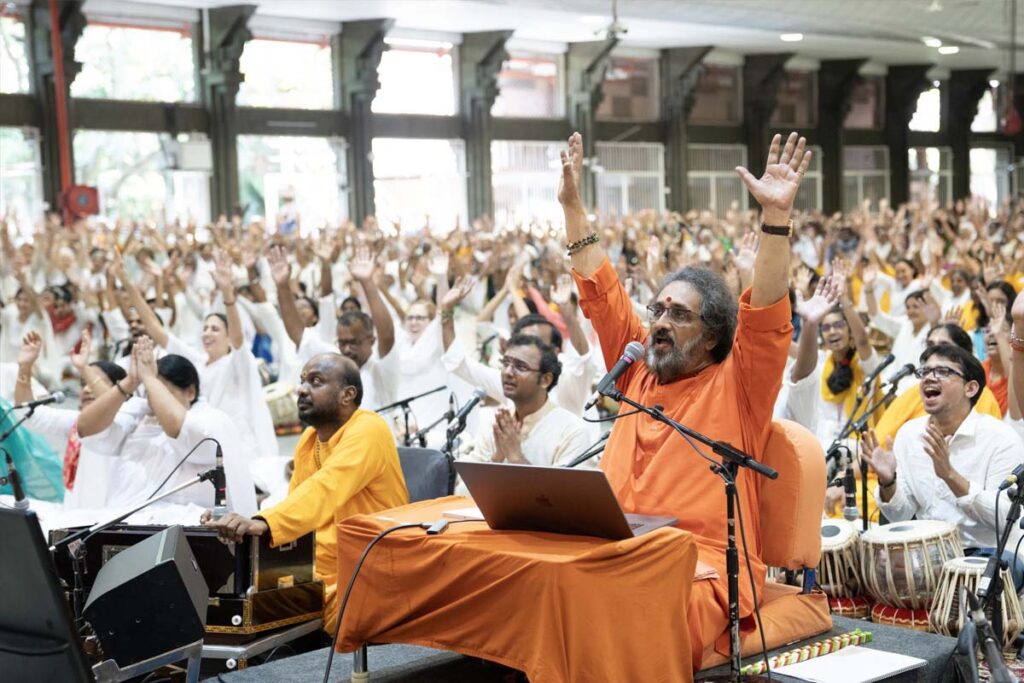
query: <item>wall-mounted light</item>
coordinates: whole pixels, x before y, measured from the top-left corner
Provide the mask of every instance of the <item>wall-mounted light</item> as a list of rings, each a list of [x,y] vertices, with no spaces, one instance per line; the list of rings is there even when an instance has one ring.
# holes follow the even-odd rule
[[[780,39],[784,42],[798,42],[802,41],[804,37],[802,33],[785,33],[780,35]]]
[[[957,54],[961,49],[957,46],[943,46],[938,48],[938,53],[944,55],[950,55]]]
[[[933,48],[938,48],[942,46],[942,41],[936,37],[926,36],[921,38],[922,42],[927,46]]]

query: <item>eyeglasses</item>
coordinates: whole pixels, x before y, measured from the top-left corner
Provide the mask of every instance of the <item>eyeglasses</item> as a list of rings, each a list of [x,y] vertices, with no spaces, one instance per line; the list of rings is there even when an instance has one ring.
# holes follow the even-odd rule
[[[933,375],[936,379],[943,380],[956,376],[966,380],[966,377],[960,372],[947,366],[930,366],[917,368],[914,373],[915,377],[921,380]]]
[[[845,320],[841,320],[833,323],[821,324],[819,328],[822,333],[826,334],[832,331],[839,331],[846,328],[847,324]]]
[[[532,372],[540,372],[540,368],[532,368],[520,360],[502,356],[499,361],[502,369],[511,369],[516,374],[522,375]]]
[[[680,326],[690,324],[699,318],[699,315],[681,306],[665,306],[659,303],[655,303],[647,306],[648,317],[651,324],[656,323],[667,311],[669,320],[672,324]]]

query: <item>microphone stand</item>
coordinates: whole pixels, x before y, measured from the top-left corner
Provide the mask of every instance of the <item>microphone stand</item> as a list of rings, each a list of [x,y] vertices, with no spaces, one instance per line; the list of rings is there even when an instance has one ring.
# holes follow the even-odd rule
[[[723,480],[727,505],[727,547],[726,552],[728,583],[730,645],[730,668],[729,681],[740,682],[741,656],[739,604],[739,560],[736,539],[736,518],[735,511],[737,500],[736,477],[740,467],[745,467],[770,479],[777,479],[778,472],[727,443],[713,439],[697,432],[667,416],[660,405],[649,407],[633,401],[613,387],[606,395],[635,409],[671,427],[682,436],[701,442],[722,458],[722,462],[711,465],[711,470]]]
[[[605,447],[605,443],[612,433],[608,431],[601,436],[595,443],[590,446],[580,455],[575,458],[563,467],[569,468],[573,468],[595,456],[603,451]]]
[[[19,419],[5,432],[0,437],[0,443],[2,443],[8,439],[17,428],[33,415],[37,406],[34,405],[29,407],[27,412]]]
[[[421,447],[426,448],[426,434],[443,422],[450,422],[454,417],[455,413],[450,409],[432,423],[415,433],[409,440],[413,442],[419,441]]]
[[[81,618],[85,600],[84,581],[86,549],[86,541],[94,535],[117,524],[133,514],[155,503],[197,484],[207,481],[212,481],[216,475],[216,468],[212,468],[154,498],[149,499],[107,521],[98,523],[80,530],[52,544],[49,548],[51,555],[64,547],[68,547],[69,555],[73,566],[75,586],[72,592],[73,608],[76,619]]]
[[[379,409],[375,411],[379,414],[385,413],[396,408],[401,408],[403,412],[404,426],[404,446],[411,446],[413,441],[409,429],[410,418],[412,413],[410,406],[411,402],[446,389],[447,387],[443,385],[420,394],[402,399]]]
[[[977,589],[977,598],[980,599],[982,613],[991,611],[992,617],[990,625],[993,636],[998,633],[1000,644],[1002,631],[1002,611],[998,607],[1001,601],[1003,586],[1000,573],[1007,566],[1002,556],[1006,549],[1010,533],[1020,516],[1024,497],[1024,488],[1012,487],[1006,491],[1011,504],[1006,517],[1006,523],[997,541],[997,545],[994,555],[989,559]],[[977,623],[983,642],[988,636],[981,623]],[[990,668],[994,668],[993,663],[989,662]]]

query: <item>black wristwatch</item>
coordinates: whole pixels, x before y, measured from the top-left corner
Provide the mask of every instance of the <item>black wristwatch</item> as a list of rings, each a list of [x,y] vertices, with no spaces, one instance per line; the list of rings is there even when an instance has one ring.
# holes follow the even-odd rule
[[[793,226],[793,222],[791,219],[786,225],[780,226],[768,225],[764,223],[761,224],[761,231],[768,234],[787,237],[791,235]]]

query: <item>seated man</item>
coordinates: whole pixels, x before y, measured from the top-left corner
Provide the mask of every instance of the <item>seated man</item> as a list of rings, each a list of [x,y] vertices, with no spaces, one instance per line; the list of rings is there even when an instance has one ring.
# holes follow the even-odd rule
[[[208,512],[203,515],[203,524],[216,529],[224,540],[240,541],[243,536],[269,534],[272,546],[279,546],[311,532],[316,531],[315,575],[325,583],[323,629],[332,633],[337,617],[336,522],[353,515],[370,513],[407,504],[408,496],[393,437],[384,419],[370,411],[361,409],[362,391],[359,369],[353,361],[336,353],[315,355],[303,368],[297,399],[299,418],[308,426],[296,447],[294,459],[295,464],[288,495],[283,501],[251,518],[231,513],[215,521]]]
[[[502,462],[550,466],[566,464],[585,451],[590,443],[585,424],[582,419],[555,404],[549,397],[551,390],[557,385],[561,367],[554,349],[535,336],[517,335],[510,340],[501,361],[501,377],[503,394],[515,407],[514,415],[506,408],[498,408],[492,429],[478,440],[472,459],[481,461]]]
[[[898,430],[895,440],[880,444],[872,431],[861,443],[861,455],[878,475],[878,507],[889,521],[905,521],[913,518],[948,521],[957,527],[967,555],[991,556],[997,544],[996,527],[1005,523],[995,513],[999,486],[1021,462],[1022,443],[1010,427],[992,416],[979,413],[974,407],[985,384],[984,369],[974,356],[955,345],[939,344],[922,353],[919,371],[920,391],[927,416],[911,420]],[[1018,591],[1024,584],[1024,568],[1014,568],[1014,580]],[[1013,568],[1013,551],[1008,548],[1006,558]],[[1010,534],[1014,544],[1017,534]]]

